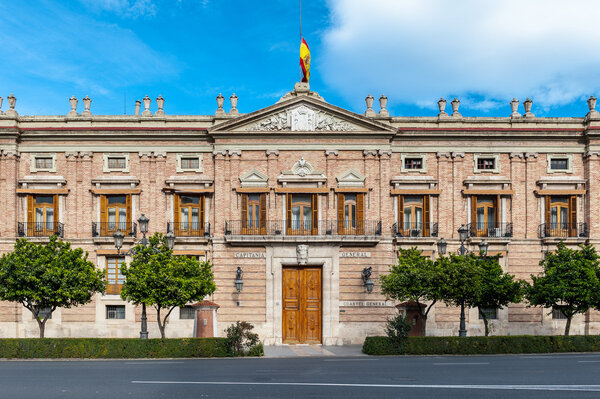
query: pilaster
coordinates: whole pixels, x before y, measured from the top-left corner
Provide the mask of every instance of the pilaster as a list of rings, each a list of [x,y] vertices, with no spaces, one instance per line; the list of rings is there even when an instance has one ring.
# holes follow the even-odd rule
[[[524,197],[525,197],[525,213],[524,218],[526,225],[525,238],[537,238],[540,221],[538,199],[533,192],[536,188],[536,180],[540,174],[539,171],[538,153],[528,152],[524,154],[526,162],[526,189]]]

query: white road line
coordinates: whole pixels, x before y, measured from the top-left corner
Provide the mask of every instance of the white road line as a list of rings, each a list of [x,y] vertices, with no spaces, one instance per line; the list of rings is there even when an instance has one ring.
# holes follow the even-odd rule
[[[268,386],[309,386],[332,387],[353,387],[376,388],[396,388],[431,389],[469,389],[492,390],[523,390],[546,391],[571,391],[600,392],[600,385],[437,385],[415,384],[362,384],[340,383],[315,383],[283,382],[239,382],[197,381],[131,381],[132,384],[178,384],[211,385]]]
[[[150,364],[148,365],[163,364],[170,364],[185,363],[182,361],[155,361],[149,360],[147,361],[130,362],[126,362],[123,364],[132,365],[143,365]]]
[[[578,363],[600,363],[600,360],[580,360],[582,361],[578,361]]]
[[[441,363],[434,363],[432,364],[438,366],[451,365],[488,365],[491,363],[487,362],[445,362]]]
[[[327,362],[340,362],[357,361],[377,361],[380,359],[371,359],[367,358],[365,359],[326,359],[322,361]]]

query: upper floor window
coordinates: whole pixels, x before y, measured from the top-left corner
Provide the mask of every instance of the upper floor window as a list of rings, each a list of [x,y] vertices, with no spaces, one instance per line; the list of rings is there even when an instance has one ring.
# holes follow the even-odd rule
[[[418,170],[422,169],[423,165],[422,158],[406,158],[404,161],[404,168],[407,169],[414,170]]]
[[[426,156],[422,154],[401,154],[401,172],[419,172],[423,173],[426,172]]]
[[[107,257],[106,272],[107,283],[106,294],[120,294],[123,283],[124,285],[125,277],[121,273],[122,267],[126,260],[122,257]]]
[[[498,203],[498,197],[492,196],[471,196],[472,206],[472,213],[471,228],[472,234],[478,237],[502,237],[502,232],[496,229],[500,229]]]
[[[558,155],[548,154],[547,157],[547,173],[572,173],[572,168],[573,158],[571,154],[562,155]]]
[[[132,233],[133,227],[131,220],[131,194],[124,194],[122,195],[101,195],[100,198],[100,230],[99,232],[100,236],[111,236],[119,229],[124,235],[128,235]]]
[[[52,169],[53,167],[53,158],[51,157],[36,157],[35,160],[35,165],[36,169]]]
[[[338,234],[361,234],[364,230],[364,193],[338,193],[337,224]]]
[[[242,234],[266,234],[266,193],[255,193],[250,194],[242,194],[241,201]]]
[[[286,203],[287,207],[286,212],[286,217],[287,235],[314,235],[318,234],[318,198],[317,194],[297,194],[287,194],[287,198]]]
[[[545,222],[543,231],[543,235],[547,237],[574,237],[578,236],[577,209],[577,196],[551,196],[549,195],[545,197]]]
[[[499,159],[499,155],[491,154],[474,154],[474,173],[490,172],[495,173],[499,173],[500,171]]]
[[[48,172],[56,172],[56,158],[55,154],[49,154],[46,153],[42,154],[31,154],[31,162],[30,171],[34,173],[43,171]]]
[[[129,172],[129,154],[118,153],[116,154],[108,154],[104,153],[103,156],[104,165],[103,166],[103,172]]]
[[[203,195],[181,194],[175,194],[174,233],[177,236],[203,236],[205,232],[205,198]]]
[[[411,195],[400,195],[398,201],[398,222],[396,234],[405,237],[427,237],[431,235],[430,210],[430,195],[415,196]]]
[[[493,158],[478,158],[477,163],[477,169],[482,170],[491,170],[495,169],[495,159]]]
[[[57,230],[58,220],[58,195],[28,195],[27,200],[27,223],[26,234],[30,237],[54,235]]]
[[[176,170],[178,173],[185,172],[196,172],[200,173],[203,171],[202,162],[202,154],[190,154],[184,153],[186,154],[177,154],[177,165]]]

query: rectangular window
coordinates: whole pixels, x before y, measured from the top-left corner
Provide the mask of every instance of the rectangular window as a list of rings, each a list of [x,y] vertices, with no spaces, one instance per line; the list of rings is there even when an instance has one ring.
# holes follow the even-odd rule
[[[546,196],[545,204],[546,210],[545,222],[543,232],[546,237],[578,237],[577,208],[577,196]]]
[[[195,170],[199,169],[200,161],[198,157],[182,157],[180,161],[181,163],[181,169],[186,170]]]
[[[42,320],[49,314],[48,319],[52,319],[52,313],[50,309],[51,308],[41,308],[38,312],[38,317],[41,321]]]
[[[125,258],[121,257],[108,257],[106,261],[106,275],[107,283],[106,294],[120,294],[122,286],[126,278],[121,274],[122,267],[125,262]]]
[[[554,307],[552,310],[552,319],[555,320],[565,320],[568,318],[562,313],[561,309],[564,307],[557,306],[559,307]]]
[[[111,169],[126,169],[126,163],[127,161],[125,157],[108,157],[108,168]]]
[[[498,204],[501,202],[499,196],[477,196],[473,195],[471,198],[472,213],[471,214],[471,235],[478,237],[494,237],[498,238],[503,237],[508,233],[500,223],[500,214]]]
[[[397,236],[408,237],[429,237],[431,233],[430,212],[429,208],[430,200],[430,195],[420,196],[400,195],[398,203],[398,222],[396,232]]]
[[[404,169],[411,170],[421,170],[423,167],[423,159],[421,158],[405,158],[404,161]]]
[[[318,234],[318,198],[317,194],[288,194],[286,201],[286,217],[287,235],[314,235]]]
[[[338,193],[337,196],[338,200],[337,207],[337,226],[338,234],[347,235],[359,235],[364,233],[365,226],[364,215],[364,194],[360,193]]]
[[[125,236],[132,234],[133,225],[131,221],[131,195],[127,195],[105,195],[101,196],[101,207],[100,236],[111,236],[119,229]]]
[[[125,319],[125,306],[123,305],[107,305],[106,308],[106,318],[109,319]]]
[[[483,158],[479,157],[481,158],[477,158],[477,169],[480,170],[494,170],[495,168],[495,158]]]
[[[36,157],[35,160],[35,168],[38,169],[52,169],[53,167],[53,158],[51,157]]]
[[[497,318],[497,308],[483,308],[482,307],[481,312],[485,314],[488,320],[498,319]],[[480,320],[484,318],[482,316],[478,311],[479,315],[479,318]]]
[[[568,158],[551,158],[550,165],[550,169],[553,170],[558,170],[565,171],[569,169],[569,162]]]
[[[175,236],[203,236],[205,232],[205,217],[204,213],[205,207],[205,197],[201,195],[193,195],[175,194],[175,211],[174,232]]]
[[[258,193],[256,194],[242,194],[241,201],[242,234],[247,235],[262,235],[266,234],[266,226],[267,222],[266,209],[266,193]]]
[[[194,307],[190,306],[179,307],[180,311],[180,319],[194,319],[196,311]]]
[[[58,230],[58,195],[28,195],[28,209],[27,218],[28,216],[26,231],[27,236],[36,237],[44,237],[56,234]]]

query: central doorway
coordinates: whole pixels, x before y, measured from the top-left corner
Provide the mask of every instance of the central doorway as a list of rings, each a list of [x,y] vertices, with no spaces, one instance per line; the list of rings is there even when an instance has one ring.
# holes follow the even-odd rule
[[[322,341],[322,306],[321,302],[322,292],[322,273],[320,267],[283,266],[282,290],[283,314],[283,342],[292,344],[305,343],[316,344]]]

